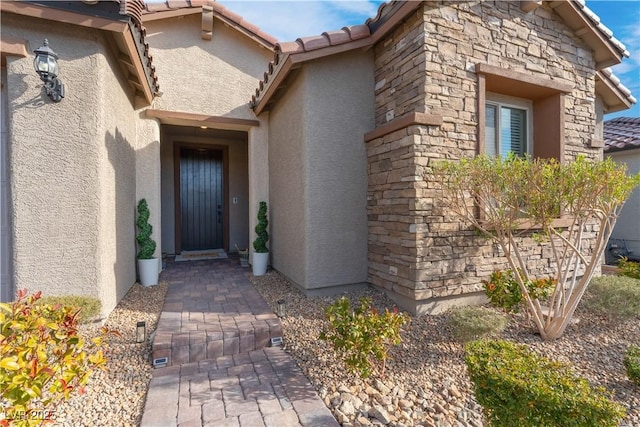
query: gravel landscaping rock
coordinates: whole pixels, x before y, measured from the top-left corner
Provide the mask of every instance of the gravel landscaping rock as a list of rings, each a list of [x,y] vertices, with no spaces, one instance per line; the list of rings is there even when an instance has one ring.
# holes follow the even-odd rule
[[[93,373],[86,388],[87,393],[81,396],[75,395],[69,400],[54,409],[55,413],[54,426],[135,426],[139,425],[147,391],[153,368],[150,362],[151,346],[150,334],[154,331],[164,302],[168,284],[162,283],[148,288],[135,283],[105,321],[105,326],[121,334],[108,339],[105,354],[107,361],[107,371],[97,371]],[[147,341],[139,344],[135,343],[135,330],[137,321],[146,321]],[[81,334],[87,339],[96,335],[102,325],[81,325]]]
[[[319,335],[326,323],[323,308],[335,301],[335,297],[306,298],[279,273],[272,271],[266,275],[252,278],[252,282],[275,311],[278,299],[286,299],[287,315],[282,321],[284,332],[284,348],[295,359],[342,426],[368,426],[383,425],[399,427],[423,426],[436,427],[479,427],[485,424],[481,407],[475,400],[464,362],[464,346],[455,340],[447,323],[447,314],[414,318],[402,334],[403,342],[391,350],[383,379],[373,376],[365,381],[351,374],[334,352],[330,344],[319,339]],[[627,415],[621,426],[640,426],[640,389],[627,379],[623,363],[624,354],[629,345],[640,343],[640,322],[636,319],[622,323],[613,323],[579,308],[575,315],[581,321],[571,326],[560,339],[544,343],[533,330],[525,325],[522,316],[513,316],[501,337],[528,345],[534,351],[551,358],[570,363],[578,374],[586,378],[594,385],[602,385],[615,394],[613,398],[627,408]],[[345,294],[354,304],[363,296],[371,298],[374,306],[381,310],[393,307],[394,303],[385,294],[371,288]]]

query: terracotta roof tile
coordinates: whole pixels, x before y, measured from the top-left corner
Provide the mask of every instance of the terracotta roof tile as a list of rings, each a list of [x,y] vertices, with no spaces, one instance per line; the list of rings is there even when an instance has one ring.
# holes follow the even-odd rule
[[[325,32],[322,35],[329,39],[330,43],[332,46],[341,44],[346,43],[350,40],[350,36],[347,32],[340,30]]]
[[[309,51],[323,48],[331,45],[329,38],[324,35],[320,35],[314,36],[305,37],[297,39],[298,42],[302,44],[304,51]]]
[[[158,78],[155,67],[152,62],[152,57],[149,53],[149,46],[146,40],[146,29],[142,22],[142,15],[145,11],[145,3],[141,0],[119,0],[120,6],[120,13],[132,17],[131,22],[134,35],[138,39],[137,41],[144,50],[140,53],[142,63],[143,63],[152,94],[154,96],[159,93],[159,89]]]
[[[407,0],[391,0],[380,5],[375,17],[367,19],[364,24],[345,27],[340,30],[325,32],[318,36],[300,38],[293,42],[285,42],[277,43],[275,47],[275,58],[269,65],[269,71],[264,76],[271,76],[277,68],[273,66],[278,64],[282,56],[293,55],[343,44],[369,37],[395,14]],[[624,56],[628,57],[629,53],[623,44],[613,36],[613,32],[601,23],[599,17],[586,6],[584,0],[568,0],[573,2],[578,6],[578,10],[596,24],[596,29]],[[603,74],[617,86],[620,91],[627,96],[631,103],[636,103],[635,99],[627,88],[623,86],[617,78],[607,69],[603,69]],[[265,78],[256,90],[256,95],[252,97],[251,105],[254,106],[266,87],[267,80]]]
[[[633,118],[625,117],[619,117],[604,122],[604,151],[608,153],[633,149],[640,148],[640,117]]]

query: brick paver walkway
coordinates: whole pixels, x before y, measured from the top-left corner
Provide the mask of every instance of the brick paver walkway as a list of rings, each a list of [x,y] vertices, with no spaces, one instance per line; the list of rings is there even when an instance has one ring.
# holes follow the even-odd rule
[[[248,270],[240,268],[233,260],[217,260],[171,263],[160,279],[169,281],[169,288],[155,337],[163,348],[155,348],[154,352],[170,350],[173,360],[169,366],[155,369],[151,380],[141,423],[141,427],[190,426],[286,427],[290,426],[335,427],[339,425],[292,358],[279,347],[266,347],[265,330],[281,334],[280,322],[247,279]],[[242,337],[251,336],[255,338],[243,342]]]

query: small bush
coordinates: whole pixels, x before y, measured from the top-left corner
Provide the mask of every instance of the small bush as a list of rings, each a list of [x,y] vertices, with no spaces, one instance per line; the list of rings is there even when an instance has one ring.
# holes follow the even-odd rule
[[[19,291],[15,303],[0,303],[0,405],[6,418],[13,425],[24,426],[39,423],[44,420],[33,420],[36,416],[40,417],[61,400],[69,398],[71,392],[77,391],[82,394],[93,370],[97,368],[104,369],[105,361],[102,351],[103,340],[109,331],[103,328],[103,334],[87,342],[77,333],[77,309],[66,306],[53,306],[46,304],[39,304],[40,292],[27,297],[26,291]]]
[[[593,278],[588,286],[584,300],[582,302],[585,308],[595,313],[607,316],[609,319],[622,321],[632,319],[640,315],[640,280],[622,276],[602,276]]]
[[[591,388],[586,380],[575,376],[567,365],[544,358],[529,351],[526,346],[504,341],[479,340],[466,344],[466,362],[477,400],[483,407],[491,426],[500,427],[514,426],[525,427],[582,427],[587,426],[616,427],[625,414],[624,408],[610,399],[610,395],[603,387]]]
[[[507,312],[519,312],[524,298],[520,286],[516,280],[513,270],[507,270],[503,271],[497,270],[493,272],[488,281],[482,281],[486,294],[492,305],[503,309]],[[526,283],[526,287],[530,298],[544,300],[550,296],[554,289],[557,282],[554,278],[541,278],[531,280]]]
[[[365,297],[361,299],[360,306],[351,310],[349,299],[342,297],[324,310],[330,325],[320,334],[320,338],[331,342],[336,350],[344,356],[345,363],[352,372],[359,373],[362,378],[368,377],[373,373],[375,366],[374,361],[382,362],[381,375],[384,375],[384,369],[390,345],[397,345],[401,342],[400,328],[411,319],[406,313],[400,313],[396,308],[392,311],[385,309],[384,314],[379,313],[375,308],[371,307],[371,301]]]
[[[91,322],[97,318],[101,312],[101,301],[97,298],[85,296],[70,295],[68,296],[45,296],[40,298],[36,303],[40,305],[42,304],[54,306],[58,305],[70,307],[80,310],[78,318],[80,324]]]
[[[503,331],[507,324],[507,319],[504,315],[485,309],[478,307],[461,307],[450,310],[449,323],[452,327],[455,338],[462,342],[466,342],[488,336],[497,335]]]
[[[637,385],[640,386],[640,346],[630,346],[628,350],[625,355],[624,361],[624,365],[626,369],[627,374],[630,380]]]
[[[618,261],[617,266],[620,270],[619,276],[625,276],[637,279],[640,279],[640,263],[628,260],[628,258],[624,257]]]

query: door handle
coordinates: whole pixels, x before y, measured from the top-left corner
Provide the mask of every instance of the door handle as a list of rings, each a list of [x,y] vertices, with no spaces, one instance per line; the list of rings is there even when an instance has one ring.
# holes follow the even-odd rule
[[[218,204],[220,205],[217,205],[217,215],[219,225],[221,223],[222,215],[222,205]]]

